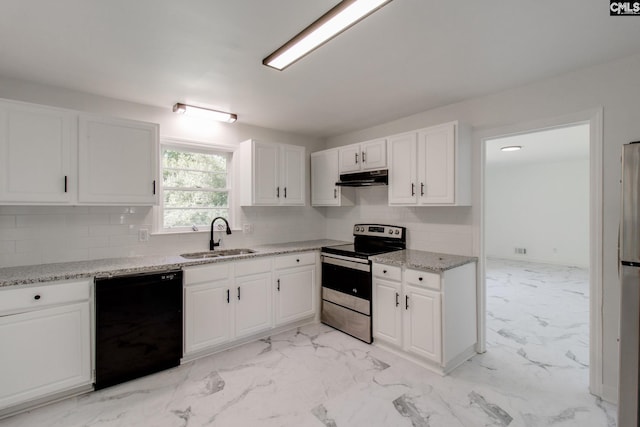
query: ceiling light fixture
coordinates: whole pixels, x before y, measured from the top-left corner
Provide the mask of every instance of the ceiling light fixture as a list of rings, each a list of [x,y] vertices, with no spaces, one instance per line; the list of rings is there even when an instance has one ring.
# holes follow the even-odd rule
[[[264,59],[262,64],[281,71],[314,50],[374,12],[392,0],[344,0],[326,13],[294,37]]]
[[[510,151],[517,151],[522,149],[522,146],[504,146],[506,147],[501,147],[501,151],[509,152]]]
[[[181,103],[176,103],[173,107],[173,112],[193,117],[205,119],[210,119],[228,123],[234,123],[237,119],[237,115],[232,113],[223,112],[215,110],[199,107],[197,107]]]

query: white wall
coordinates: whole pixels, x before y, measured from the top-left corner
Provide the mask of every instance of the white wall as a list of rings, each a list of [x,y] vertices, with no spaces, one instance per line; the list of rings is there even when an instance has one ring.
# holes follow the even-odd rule
[[[208,249],[209,236],[205,232],[173,235],[151,235],[149,242],[138,242],[138,229],[152,227],[152,208],[136,207],[68,207],[0,206],[0,267],[112,257],[154,254],[171,254]],[[170,106],[159,108],[11,79],[0,78],[0,98],[4,98],[132,119],[159,123],[161,137],[178,138],[234,147],[241,141],[251,138],[307,146],[307,154],[324,148],[323,140],[242,124],[242,117],[235,124],[209,123],[205,124],[173,113]],[[309,206],[285,208],[277,207],[242,208],[236,224],[253,223],[254,234],[243,235],[241,230],[223,238],[223,246],[232,247],[249,246],[264,243],[323,238],[325,230],[323,214]],[[307,182],[309,182],[309,167],[307,167]],[[283,229],[279,224],[287,224]]]
[[[419,215],[422,226],[441,227],[445,234],[453,239],[457,237],[454,233],[445,231],[450,227],[480,236],[480,210],[481,152],[478,134],[482,133],[488,136],[500,136],[490,133],[492,129],[559,117],[602,107],[604,112],[603,141],[604,145],[603,162],[603,231],[603,308],[603,382],[606,397],[615,399],[617,386],[618,366],[618,327],[620,290],[617,261],[617,235],[620,210],[620,156],[622,144],[640,139],[640,84],[636,84],[640,69],[640,55],[635,55],[627,58],[534,83],[525,86],[427,111],[374,127],[334,137],[328,140],[328,148],[372,139],[453,120],[460,120],[474,126],[473,177],[474,186],[472,215],[457,214],[445,219],[445,228],[440,221],[445,214],[434,214],[435,221],[428,212]],[[350,211],[340,212],[336,211],[327,222],[327,237],[344,237],[344,231],[333,227],[341,218],[352,219]],[[474,253],[479,254],[479,239],[474,238]],[[358,214],[367,216],[366,208]],[[369,209],[378,209],[380,203]],[[445,246],[438,243],[437,248]]]
[[[485,252],[487,256],[492,257],[533,261],[572,266],[589,267],[589,158],[583,158],[546,163],[520,164],[488,164],[485,169]],[[515,254],[514,247],[526,248],[526,255]]]

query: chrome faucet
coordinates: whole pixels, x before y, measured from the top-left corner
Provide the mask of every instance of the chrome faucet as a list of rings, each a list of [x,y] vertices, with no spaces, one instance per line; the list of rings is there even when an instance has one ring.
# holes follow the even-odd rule
[[[214,240],[214,224],[216,220],[220,219],[224,221],[226,225],[226,234],[228,235],[232,234],[228,221],[225,218],[221,217],[217,217],[212,220],[211,224],[210,245],[210,250],[213,251],[216,247],[220,245],[220,238],[217,243]]]

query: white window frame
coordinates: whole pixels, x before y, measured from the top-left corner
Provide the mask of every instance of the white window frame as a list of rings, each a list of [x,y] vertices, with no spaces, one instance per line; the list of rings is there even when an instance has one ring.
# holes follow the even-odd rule
[[[161,138],[158,152],[159,188],[159,199],[158,204],[154,210],[154,230],[153,234],[171,234],[201,232],[210,232],[210,227],[201,227],[195,230],[191,227],[164,228],[164,199],[163,158],[163,150],[166,148],[174,148],[180,150],[197,152],[218,154],[223,153],[227,153],[227,184],[226,188],[228,200],[228,220],[233,229],[236,214],[236,210],[233,183],[233,147],[222,145],[216,145],[202,142],[170,138]]]

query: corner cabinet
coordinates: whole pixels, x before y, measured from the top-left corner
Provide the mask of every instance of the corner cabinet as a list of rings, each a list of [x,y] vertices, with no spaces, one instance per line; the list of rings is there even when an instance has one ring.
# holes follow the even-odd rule
[[[374,342],[441,374],[446,374],[475,354],[475,346],[477,341],[476,296],[476,263],[471,263],[448,270],[440,274],[386,265],[373,263],[373,330]]]
[[[339,148],[339,173],[353,173],[355,172],[387,168],[387,152],[386,139],[379,139],[360,143],[354,144]]]
[[[91,338],[91,311],[90,306],[92,283],[88,280],[78,281],[63,281],[45,285],[11,288],[0,291],[0,361],[0,379],[0,416],[7,415],[23,408],[31,402],[40,403],[92,389]]]
[[[353,190],[335,185],[339,178],[339,149],[335,148],[318,152],[311,153],[311,202],[312,206],[349,206],[353,205],[353,198],[354,194]]]
[[[82,114],[79,119],[79,177],[78,200],[80,204],[107,204],[150,205],[157,204],[158,124]]]
[[[406,206],[466,206],[471,204],[471,145],[469,128],[456,121],[415,131],[392,136],[388,138],[390,158],[389,175],[389,205]]]
[[[306,151],[304,147],[285,144],[267,143],[254,140],[249,140],[241,143],[236,152],[235,161],[237,161],[235,168],[237,172],[236,176],[239,183],[240,201],[240,206],[268,206],[305,205],[306,171]]]
[[[74,199],[73,194],[76,190],[77,176],[75,169],[75,159],[77,135],[77,114],[71,111],[36,105],[6,101],[0,101],[0,202],[35,204],[70,204]]]

